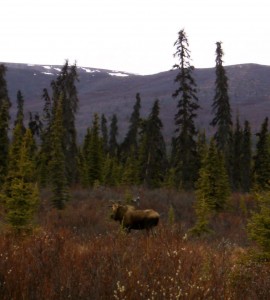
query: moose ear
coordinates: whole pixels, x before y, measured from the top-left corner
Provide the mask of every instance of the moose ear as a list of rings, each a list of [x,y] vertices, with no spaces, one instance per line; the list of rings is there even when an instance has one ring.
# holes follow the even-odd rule
[[[107,206],[109,207],[113,207],[113,206],[115,203],[115,201],[111,200],[109,200],[110,204],[110,205]]]

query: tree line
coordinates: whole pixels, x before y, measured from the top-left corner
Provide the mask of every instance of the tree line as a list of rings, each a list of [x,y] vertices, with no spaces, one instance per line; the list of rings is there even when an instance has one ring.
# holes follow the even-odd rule
[[[180,30],[175,45],[176,51],[174,55],[179,62],[172,67],[178,72],[175,78],[176,90],[171,92],[176,104],[176,113],[174,117],[175,131],[169,146],[165,144],[163,133],[163,125],[160,115],[159,99],[155,99],[148,116],[143,119],[140,113],[141,99],[139,91],[135,96],[135,103],[130,117],[128,130],[122,142],[118,141],[118,121],[116,113],[108,120],[107,116],[95,114],[81,145],[77,144],[75,121],[79,102],[76,84],[78,77],[76,64],[70,66],[67,60],[58,77],[51,82],[50,90],[44,88],[42,96],[44,104],[43,111],[38,114],[30,114],[28,126],[25,126],[24,105],[24,97],[20,90],[17,94],[17,113],[13,126],[10,126],[10,110],[11,104],[8,94],[5,76],[7,70],[4,64],[0,66],[0,175],[1,204],[4,208],[7,220],[19,229],[30,226],[30,220],[39,202],[39,188],[49,187],[52,191],[51,204],[58,209],[63,209],[70,197],[69,192],[70,187],[80,184],[84,187],[141,185],[150,188],[158,188],[162,187],[196,191],[196,211],[198,216],[200,231],[207,223],[206,216],[212,211],[221,211],[226,207],[227,199],[232,191],[248,192],[255,187],[264,190],[269,189],[270,163],[270,152],[268,126],[268,118],[262,121],[261,130],[257,134],[257,144],[252,146],[252,132],[248,120],[241,124],[238,117],[233,123],[229,95],[229,81],[223,63],[223,51],[221,42],[216,42],[215,75],[215,90],[212,106],[213,118],[210,123],[214,131],[214,136],[208,136],[203,128],[196,128],[196,119],[200,107],[187,36],[184,30]]]

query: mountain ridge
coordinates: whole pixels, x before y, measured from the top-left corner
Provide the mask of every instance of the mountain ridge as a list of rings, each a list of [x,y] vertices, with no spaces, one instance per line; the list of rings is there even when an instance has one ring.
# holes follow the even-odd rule
[[[93,113],[105,114],[109,120],[113,113],[118,115],[119,133],[119,140],[123,137],[127,130],[129,118],[132,112],[136,93],[140,93],[142,102],[141,116],[148,115],[155,99],[160,99],[160,114],[164,127],[164,134],[168,141],[171,137],[175,128],[173,122],[177,104],[177,100],[172,98],[172,94],[177,87],[174,80],[178,70],[171,70],[149,75],[141,75],[120,71],[77,66],[79,81],[76,85],[78,90],[79,104],[79,110],[76,118],[78,134],[80,139],[84,136],[86,128],[91,125]],[[229,94],[234,119],[237,113],[241,121],[249,120],[254,131],[258,130],[263,120],[270,112],[270,66],[254,64],[240,64],[225,67],[229,81]],[[50,93],[50,83],[59,73],[63,66],[57,65],[39,65],[11,63],[3,63],[7,68],[6,79],[10,98],[12,103],[11,113],[14,117],[16,109],[16,91],[21,90],[25,100],[25,112],[42,112],[43,104],[41,97],[43,89],[47,88]],[[214,130],[209,125],[212,118],[211,107],[214,95],[215,79],[215,68],[210,68],[194,69],[194,76],[197,84],[199,103],[201,107],[198,112],[197,124],[200,129],[204,129],[208,132]]]

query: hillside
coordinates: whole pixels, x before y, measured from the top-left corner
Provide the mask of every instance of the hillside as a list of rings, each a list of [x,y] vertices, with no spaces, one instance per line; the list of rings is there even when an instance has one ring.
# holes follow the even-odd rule
[[[80,103],[77,119],[78,134],[80,138],[84,135],[86,129],[91,123],[93,113],[103,113],[109,118],[115,112],[118,117],[120,138],[125,134],[132,109],[135,102],[135,96],[138,91],[141,95],[142,103],[142,115],[148,114],[154,100],[159,98],[161,106],[161,117],[164,124],[164,132],[168,141],[174,129],[173,122],[176,106],[176,102],[171,96],[176,87],[174,83],[176,71],[170,71],[144,76],[109,70],[90,68],[78,67],[79,80],[77,84]],[[238,113],[242,121],[246,119],[251,122],[253,130],[257,130],[263,120],[270,112],[269,102],[270,98],[270,67],[253,64],[226,66],[229,83],[231,105],[234,115]],[[15,104],[17,91],[21,89],[25,100],[25,112],[34,112],[42,110],[43,104],[41,97],[43,88],[50,88],[50,83],[59,73],[61,66],[47,66],[5,63],[8,69],[6,77],[11,101]],[[195,77],[198,87],[198,95],[201,108],[198,114],[198,124],[200,128],[212,129],[208,125],[211,119],[211,106],[214,92],[215,72],[213,68],[195,70]],[[16,105],[12,106],[12,115],[16,109]]]

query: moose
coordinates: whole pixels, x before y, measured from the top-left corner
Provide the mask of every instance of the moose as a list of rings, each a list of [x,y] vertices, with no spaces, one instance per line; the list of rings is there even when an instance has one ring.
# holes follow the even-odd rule
[[[160,216],[159,213],[152,209],[140,210],[131,205],[124,205],[118,202],[118,203],[113,202],[112,206],[112,211],[111,218],[116,221],[119,221],[128,234],[132,229],[137,230],[141,230],[145,229],[148,232],[153,230],[153,227],[157,226],[159,221]]]

